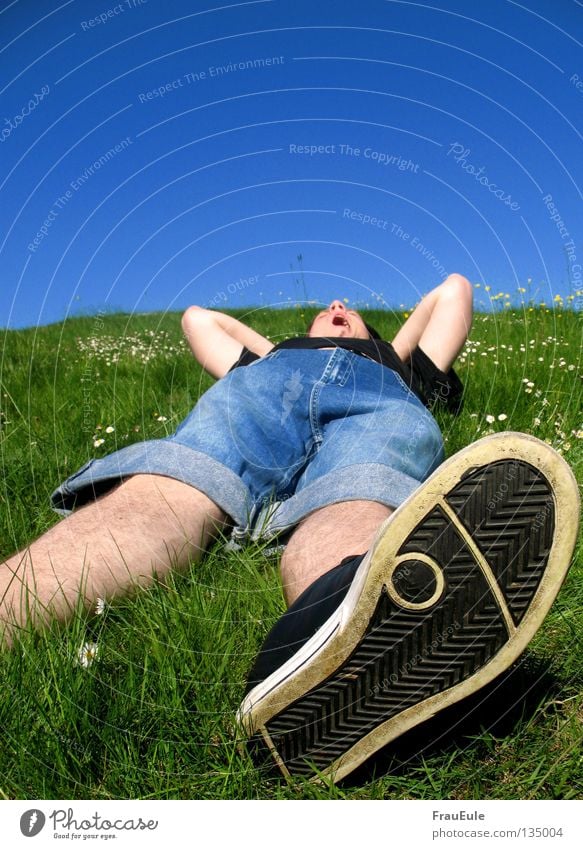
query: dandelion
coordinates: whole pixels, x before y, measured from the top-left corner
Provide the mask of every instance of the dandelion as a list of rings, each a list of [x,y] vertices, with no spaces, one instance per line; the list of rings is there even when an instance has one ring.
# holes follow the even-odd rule
[[[77,656],[77,664],[85,668],[89,668],[97,658],[99,653],[99,649],[97,643],[93,642],[85,642],[79,650]]]
[[[99,438],[94,440],[93,444],[96,448],[103,444],[105,441],[103,438]]]

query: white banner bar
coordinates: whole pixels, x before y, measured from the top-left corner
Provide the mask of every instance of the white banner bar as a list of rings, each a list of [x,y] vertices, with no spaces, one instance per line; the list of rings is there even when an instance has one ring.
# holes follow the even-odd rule
[[[0,833],[5,847],[36,847],[77,844],[103,846],[106,842],[116,847],[170,846],[174,849],[195,846],[226,846],[235,849],[278,849],[289,846],[295,849],[313,849],[321,839],[322,849],[337,844],[348,849],[366,846],[369,840],[382,847],[461,847],[503,847],[508,846],[565,849],[580,849],[583,802],[579,801],[368,801],[81,801],[0,801]]]

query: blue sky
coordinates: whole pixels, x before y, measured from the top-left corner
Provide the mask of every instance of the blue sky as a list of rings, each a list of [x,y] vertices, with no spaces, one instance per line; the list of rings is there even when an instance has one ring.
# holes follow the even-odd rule
[[[520,287],[547,301],[582,290],[581,193],[581,116],[583,108],[582,4],[574,0],[495,0],[491,2],[368,0],[362,2],[265,0],[220,5],[216,0],[156,0],[86,1],[10,0],[0,3],[0,251],[1,255],[0,326],[14,328],[60,321],[68,315],[120,309],[131,312],[182,309],[192,303],[224,309],[259,304],[277,306],[307,298],[321,303],[340,295],[359,305],[410,305],[452,271],[460,271],[482,287],[515,294]]]

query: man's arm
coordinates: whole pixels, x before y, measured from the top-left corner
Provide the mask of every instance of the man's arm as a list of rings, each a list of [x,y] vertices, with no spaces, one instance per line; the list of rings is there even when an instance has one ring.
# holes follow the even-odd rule
[[[192,305],[185,312],[182,319],[182,327],[193,354],[202,367],[215,378],[223,377],[239,357],[244,347],[263,357],[274,347],[270,341],[238,320],[223,313]]]

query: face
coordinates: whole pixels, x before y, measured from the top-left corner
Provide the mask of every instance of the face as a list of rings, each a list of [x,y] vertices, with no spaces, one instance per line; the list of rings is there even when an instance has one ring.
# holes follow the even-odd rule
[[[334,299],[328,307],[316,316],[308,332],[308,337],[342,337],[364,339],[369,339],[369,333],[362,318],[357,311],[347,309],[342,301]]]

